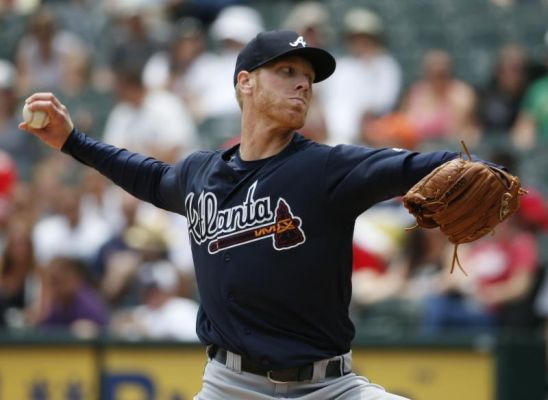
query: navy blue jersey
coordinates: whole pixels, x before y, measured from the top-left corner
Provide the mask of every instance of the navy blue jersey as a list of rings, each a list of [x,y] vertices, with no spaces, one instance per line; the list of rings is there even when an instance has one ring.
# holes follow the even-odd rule
[[[132,194],[157,206],[187,216],[201,304],[196,330],[203,343],[216,345],[251,358],[272,369],[293,367],[348,352],[354,335],[354,327],[347,313],[351,295],[352,236],[356,217],[374,204],[405,193],[411,186],[437,166],[457,156],[451,152],[416,153],[398,149],[377,149],[348,145],[332,147],[315,143],[296,133],[288,146],[277,155],[264,160],[246,162],[239,159],[237,146],[225,151],[203,151],[194,153],[174,166],[93,140],[74,130],[62,150],[86,164],[95,168]]]

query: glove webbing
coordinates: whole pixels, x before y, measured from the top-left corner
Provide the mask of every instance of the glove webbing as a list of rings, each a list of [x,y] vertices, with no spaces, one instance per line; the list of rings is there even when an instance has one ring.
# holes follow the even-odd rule
[[[450,272],[452,274],[454,269],[455,263],[456,263],[459,268],[465,276],[469,276],[468,275],[465,270],[462,266],[458,257],[457,249],[459,244],[455,242],[454,247],[453,254]],[[472,157],[464,141],[462,140],[461,139],[461,143],[468,158],[468,161],[472,161]]]

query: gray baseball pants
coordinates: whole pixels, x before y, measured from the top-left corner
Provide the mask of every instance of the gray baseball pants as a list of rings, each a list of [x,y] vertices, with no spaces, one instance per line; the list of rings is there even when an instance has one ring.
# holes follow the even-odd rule
[[[325,379],[325,369],[329,360],[322,360],[314,363],[313,378],[309,381],[299,382],[277,383],[271,382],[267,377],[240,371],[241,359],[239,355],[228,352],[225,366],[214,359],[209,359],[204,372],[202,390],[195,396],[193,400],[262,400],[285,399],[316,400],[410,400],[403,397],[388,393],[380,386],[372,383],[366,378],[351,372],[351,353],[343,354],[344,364],[344,371],[349,373],[340,377],[330,378]]]

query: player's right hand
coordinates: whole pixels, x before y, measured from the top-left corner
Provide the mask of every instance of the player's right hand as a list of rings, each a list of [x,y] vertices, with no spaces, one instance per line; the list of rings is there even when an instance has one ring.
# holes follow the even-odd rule
[[[19,128],[31,133],[48,145],[56,149],[61,149],[73,129],[74,125],[69,114],[68,109],[51,93],[46,92],[42,93],[36,93],[27,98],[25,102],[31,111],[41,110],[47,113],[50,121],[48,125],[40,129],[31,128],[27,123],[23,122],[19,124]]]

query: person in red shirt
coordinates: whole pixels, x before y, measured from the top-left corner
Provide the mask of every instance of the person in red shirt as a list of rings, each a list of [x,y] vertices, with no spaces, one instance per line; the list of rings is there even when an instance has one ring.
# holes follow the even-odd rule
[[[446,328],[494,329],[499,328],[528,329],[535,323],[531,298],[540,263],[537,239],[528,222],[524,209],[499,225],[493,235],[468,245],[459,247],[459,256],[461,263],[468,272],[469,276],[459,275],[445,275],[441,281],[436,293],[425,303],[423,325],[423,332],[434,333]]]

